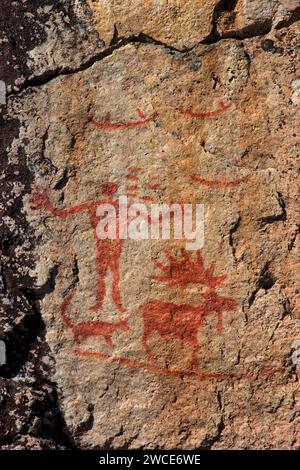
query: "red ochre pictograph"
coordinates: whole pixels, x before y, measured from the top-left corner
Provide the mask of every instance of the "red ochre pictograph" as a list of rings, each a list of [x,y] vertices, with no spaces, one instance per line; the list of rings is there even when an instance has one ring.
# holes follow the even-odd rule
[[[158,113],[155,113],[148,118],[147,119],[145,113],[138,109],[137,111],[139,118],[138,120],[126,122],[115,122],[111,121],[111,113],[107,113],[104,120],[101,122],[96,121],[98,120],[93,119],[90,121],[93,126],[99,129],[104,130],[110,132],[124,130],[130,128],[134,128],[148,125],[156,119]]]
[[[174,286],[186,287],[190,285],[200,285],[205,287],[201,291],[203,302],[198,306],[193,306],[189,304],[178,304],[156,300],[150,301],[140,307],[143,320],[143,334],[142,341],[147,359],[143,361],[112,355],[97,351],[84,351],[76,349],[71,350],[71,353],[80,358],[90,360],[98,360],[110,363],[116,363],[132,369],[139,369],[145,372],[172,377],[183,378],[189,378],[199,381],[254,380],[260,377],[268,377],[284,374],[284,369],[267,368],[252,372],[210,372],[202,371],[199,366],[198,350],[200,346],[197,335],[206,317],[213,314],[217,315],[217,332],[222,334],[223,326],[222,316],[226,312],[233,312],[237,310],[238,304],[233,298],[220,295],[215,290],[227,287],[225,283],[227,275],[215,275],[215,262],[206,268],[200,251],[196,253],[195,259],[191,259],[186,250],[182,249],[182,259],[178,259],[168,252],[165,253],[168,264],[163,264],[156,260],[152,260],[163,274],[153,276],[154,280],[166,283],[170,288]],[[158,365],[155,356],[149,347],[148,340],[152,333],[157,333],[164,339],[174,337],[191,345],[194,349],[192,368],[185,370],[180,370],[175,367],[163,367]],[[114,325],[98,322],[79,324],[77,329],[68,318],[66,314],[66,309],[71,299],[70,295],[63,302],[62,311],[65,323],[69,322],[69,327],[73,332],[79,342],[81,338],[89,337],[90,328],[94,330],[90,335],[103,337],[107,344],[112,345],[111,334],[118,329],[128,332],[128,326],[126,320],[121,320]]]
[[[114,356],[99,352],[73,350],[74,354],[80,357],[91,358],[112,362],[118,362],[127,367],[143,369],[150,372],[176,377],[193,375],[196,379],[205,380],[230,378],[230,374],[223,374],[203,373],[199,371],[199,363],[198,354],[199,344],[197,336],[206,316],[216,313],[218,319],[217,330],[220,334],[223,330],[222,319],[223,312],[234,311],[239,307],[234,299],[217,295],[216,288],[226,288],[225,282],[227,275],[214,276],[215,268],[214,262],[208,268],[204,267],[203,259],[201,252],[197,252],[196,259],[192,261],[186,250],[182,249],[182,260],[178,260],[166,251],[166,256],[170,264],[162,264],[154,260],[155,265],[164,273],[153,277],[156,281],[165,282],[171,287],[175,285],[184,286],[191,284],[197,284],[205,286],[207,290],[202,293],[203,303],[195,307],[189,304],[178,305],[173,303],[154,300],[141,306],[140,310],[143,320],[143,336],[142,341],[147,358],[146,362]],[[190,344],[194,348],[193,363],[194,371],[182,371],[171,368],[164,368],[155,364],[156,356],[149,350],[148,339],[152,333],[157,333],[164,339],[175,337]],[[96,321],[73,324],[66,312],[74,294],[69,294],[62,303],[61,314],[64,322],[74,335],[74,341],[79,345],[82,340],[92,337],[98,337],[104,340],[109,346],[113,347],[112,337],[113,331],[120,330],[126,332],[130,330],[126,318],[115,323]],[[248,375],[240,374],[241,378]]]
[[[91,118],[90,123],[96,128],[108,132],[122,131],[127,129],[141,127],[150,125],[158,116],[158,112],[154,112],[151,116],[147,118],[144,112],[138,108],[137,113],[140,119],[126,122],[113,122],[111,119],[111,114],[112,113],[108,112],[102,122]],[[215,110],[199,113],[193,111],[192,108],[186,109],[180,108],[179,112],[183,115],[189,118],[194,119],[205,119],[217,117],[225,113],[228,109],[234,108],[234,102],[225,103],[221,100],[219,104],[219,108]]]
[[[76,324],[72,323],[67,313],[67,309],[72,299],[74,294],[69,294],[64,300],[61,307],[61,316],[66,325],[72,332],[74,336],[74,341],[78,344],[80,344],[82,340],[92,337],[98,337],[104,339],[109,346],[113,347],[112,336],[115,330],[120,330],[125,332],[130,330],[127,319],[122,319],[116,323],[112,323],[100,321],[96,321],[84,322]]]
[[[185,109],[181,108],[180,111],[182,114],[190,118],[195,119],[206,119],[216,117],[223,114],[228,110],[234,107],[234,103],[232,102],[226,103],[226,104],[222,101],[221,101],[217,110],[199,113],[194,112],[191,108],[185,110]]]
[[[180,261],[168,252],[164,253],[169,263],[163,264],[156,260],[152,260],[161,273],[152,277],[155,281],[167,284],[171,288],[175,286],[184,287],[191,285],[203,286],[198,290],[202,298],[202,302],[196,306],[188,304],[176,304],[155,299],[140,306],[139,310],[143,321],[143,335],[141,340],[146,356],[145,361],[131,359],[97,351],[88,351],[73,349],[71,353],[83,359],[92,359],[112,363],[116,362],[128,368],[139,369],[146,372],[178,378],[189,377],[200,381],[213,380],[221,381],[226,380],[254,380],[259,377],[267,377],[284,373],[284,369],[265,369],[255,372],[241,372],[235,373],[209,372],[201,371],[198,354],[200,346],[198,338],[198,333],[206,318],[213,315],[217,315],[217,331],[220,335],[223,331],[223,313],[237,311],[238,305],[234,298],[221,296],[216,289],[226,288],[227,275],[215,275],[215,263],[205,268],[202,254],[199,250],[193,258],[182,248]],[[98,240],[95,230],[98,221],[96,210],[100,203],[107,203],[114,204],[113,195],[118,191],[117,184],[109,182],[102,186],[103,200],[83,203],[63,210],[54,207],[49,198],[48,191],[42,191],[37,187],[30,201],[33,209],[44,209],[58,217],[67,217],[85,211],[89,214],[96,240],[96,255],[98,275],[97,302],[90,310],[94,311],[102,306],[105,294],[105,277],[108,269],[112,270],[113,276],[112,298],[121,313],[126,311],[121,300],[119,281],[119,263],[121,251],[121,240]],[[74,342],[79,346],[90,337],[98,338],[113,349],[112,335],[117,331],[127,334],[130,330],[127,319],[120,319],[114,323],[103,321],[91,321],[75,323],[71,320],[67,310],[75,294],[71,293],[64,298],[61,306],[60,315],[67,327],[73,334]],[[157,364],[157,359],[150,347],[149,340],[153,334],[158,334],[164,340],[175,338],[192,346],[193,350],[192,368],[185,370],[180,370],[174,367],[162,367]],[[139,173],[140,168],[131,168],[128,176]]]
[[[198,380],[254,379],[258,376],[267,376],[284,373],[282,369],[272,369],[249,373],[222,373],[202,372],[199,367],[199,343],[198,334],[206,318],[213,315],[217,316],[217,334],[223,333],[223,313],[237,311],[238,305],[233,298],[220,295],[216,289],[226,288],[227,275],[215,275],[215,263],[205,268],[202,253],[197,252],[193,260],[183,248],[180,261],[168,252],[164,253],[169,264],[163,264],[154,259],[154,263],[162,273],[153,277],[155,281],[167,284],[170,289],[175,286],[184,287],[191,285],[201,286],[200,293],[202,302],[198,305],[172,303],[155,299],[140,306],[139,310],[143,321],[143,335],[141,339],[146,357],[145,362],[99,352],[74,350],[71,352],[81,358],[101,360],[107,362],[117,362],[127,367],[139,369],[153,373],[176,377],[192,377]],[[67,209],[57,209],[51,202],[47,190],[42,192],[38,186],[30,200],[33,209],[43,209],[58,217],[65,218],[81,212],[88,212],[96,244],[97,284],[96,303],[89,309],[94,312],[102,308],[106,292],[105,280],[108,269],[112,274],[112,299],[120,313],[127,312],[121,300],[120,283],[120,261],[123,240],[118,238],[114,240],[105,240],[97,238],[96,229],[99,219],[95,212],[100,204],[113,204],[118,214],[119,206],[114,197],[119,188],[117,184],[110,182],[102,185],[103,199],[79,204]],[[73,334],[74,342],[79,345],[91,336],[104,341],[109,347],[114,348],[112,337],[115,331],[127,333],[131,330],[126,319],[121,319],[117,322],[93,321],[73,323],[67,311],[74,296],[74,292],[64,297],[60,312],[62,320]],[[157,364],[157,359],[150,346],[149,341],[153,334],[157,334],[164,340],[175,338],[192,346],[193,352],[192,366],[190,370],[179,370],[173,367],[164,368]],[[126,178],[128,182],[126,189],[128,197],[141,201],[154,201],[154,197],[140,194],[141,189],[139,173],[143,170],[138,167],[130,167]],[[195,183],[212,188],[233,188],[247,180],[249,176],[231,181],[219,180],[205,180],[196,175],[188,175]],[[146,119],[144,114],[139,111],[140,121],[125,123],[111,123],[108,116],[104,123],[93,123],[98,127],[108,130],[116,130],[148,124],[154,117]],[[200,118],[212,117],[225,111],[232,106],[222,104],[219,110],[198,115],[189,111],[183,112],[191,117]],[[151,191],[159,190],[158,176],[150,176],[147,188]]]
[[[199,250],[193,260],[183,248],[182,259],[178,260],[170,253],[166,251],[167,265],[153,260],[162,273],[153,277],[155,281],[165,283],[171,288],[175,286],[184,288],[190,285],[203,286],[199,289],[202,301],[199,305],[179,304],[155,299],[140,306],[139,310],[143,321],[143,335],[141,339],[146,357],[145,361],[136,360],[100,352],[74,349],[72,353],[81,358],[101,360],[110,363],[116,362],[126,367],[162,375],[182,378],[189,377],[202,381],[207,380],[253,380],[259,377],[270,376],[284,373],[284,369],[266,369],[255,372],[230,373],[226,372],[202,372],[199,366],[199,343],[198,334],[206,318],[213,315],[217,316],[217,334],[223,333],[223,313],[234,312],[239,308],[234,298],[221,296],[216,289],[226,288],[227,275],[215,276],[215,263],[205,268],[202,254]],[[96,242],[97,284],[97,302],[89,309],[94,312],[102,307],[105,296],[105,280],[108,269],[112,272],[112,299],[120,312],[126,311],[121,299],[120,286],[120,259],[123,240],[100,240],[96,235],[96,227],[99,219],[95,213],[99,204],[112,204],[118,212],[118,203],[113,199],[119,187],[114,183],[108,182],[102,186],[103,199],[84,203],[62,210],[56,208],[52,205],[47,191],[41,192],[38,186],[30,201],[34,209],[44,209],[58,217],[67,217],[82,212],[88,213]],[[62,320],[73,334],[74,342],[79,345],[91,336],[104,341],[109,347],[114,348],[112,337],[115,331],[127,333],[130,329],[127,319],[121,319],[117,322],[93,321],[73,323],[67,311],[74,296],[74,292],[64,297],[60,312]],[[149,341],[153,334],[157,334],[164,340],[175,338],[192,346],[193,350],[192,366],[190,370],[179,370],[173,367],[162,367],[157,364],[157,359],[150,347]],[[112,122],[109,112],[101,123],[94,119],[89,122],[96,128],[108,132],[112,132],[151,125],[159,114],[155,112],[148,118],[142,110],[136,109],[139,119],[127,122]],[[153,197],[148,195],[140,196],[140,167],[131,167],[126,177],[128,181],[126,188],[128,197],[142,201],[154,201]],[[192,108],[180,109],[180,113],[188,118],[201,120],[217,117],[234,107],[234,103],[221,101],[218,109],[205,112],[194,112]],[[196,184],[216,189],[220,188],[231,189],[248,180],[250,176],[228,181],[224,179],[214,180],[206,180],[197,175],[188,176]],[[150,175],[148,189],[155,191],[160,188],[158,177]]]
[[[250,177],[250,175],[248,175],[242,178],[229,181],[223,180],[225,179],[214,180],[210,180],[204,179],[197,175],[192,174],[190,177],[192,181],[200,185],[215,189],[221,189],[219,188],[229,189],[234,188],[238,186],[242,183],[248,181]]]
[[[122,303],[120,289],[120,259],[122,251],[123,239],[119,238],[119,202],[114,199],[114,195],[118,192],[118,185],[112,182],[109,182],[102,185],[102,193],[104,198],[101,200],[86,202],[63,210],[55,208],[51,202],[47,190],[42,192],[38,186],[30,200],[33,209],[42,209],[46,210],[55,216],[62,218],[68,217],[83,212],[87,212],[89,216],[96,244],[97,284],[97,299],[95,304],[89,309],[94,312],[102,308],[106,292],[106,273],[110,270],[112,274],[112,299],[120,312],[125,312],[126,310]],[[96,228],[100,218],[96,215],[97,207],[101,204],[109,204],[115,207],[117,215],[116,239],[98,239],[96,232]],[[152,202],[154,200],[152,196],[147,196],[139,195],[138,188],[127,194],[128,198],[133,198],[138,201]],[[142,169],[135,167],[129,169],[128,179],[130,179],[133,175],[138,182],[140,178],[138,174]]]
[[[214,276],[215,264],[213,263],[206,269],[204,265],[202,254],[199,250],[196,256],[196,260],[192,261],[185,249],[182,249],[182,260],[179,261],[168,252],[166,254],[169,264],[164,265],[157,261],[154,261],[157,266],[164,274],[153,277],[156,281],[168,283],[169,287],[177,286],[184,287],[192,284],[204,286],[206,289],[201,293],[203,301],[200,305],[194,306],[187,304],[177,304],[155,300],[147,303],[141,306],[144,327],[143,334],[143,342],[144,348],[149,358],[154,359],[155,357],[149,348],[148,341],[151,334],[156,332],[164,339],[175,337],[190,344],[194,348],[193,359],[193,366],[199,367],[198,352],[199,346],[198,336],[199,330],[202,326],[206,316],[217,313],[217,330],[220,334],[223,330],[223,313],[227,311],[236,311],[238,306],[235,300],[229,297],[223,297],[216,292],[216,288],[226,288],[224,282],[228,275]]]
[[[160,367],[150,362],[144,362],[123,357],[106,354],[101,352],[85,351],[75,349],[70,351],[71,353],[80,358],[88,360],[92,360],[92,359],[109,363],[116,363],[132,369],[139,369],[146,372],[169,377],[174,377],[182,379],[185,378],[190,378],[199,381],[217,381],[250,380],[256,380],[259,378],[276,376],[277,375],[283,375],[286,370],[282,368],[272,368],[251,372],[238,372],[234,373],[230,372],[211,372],[188,370],[183,371],[175,368],[168,368]]]
[[[115,207],[117,214],[119,209],[119,204],[113,197],[118,189],[117,184],[110,182],[102,185],[102,193],[105,197],[101,200],[83,203],[67,209],[61,210],[54,207],[51,202],[48,195],[48,191],[41,192],[38,187],[30,201],[34,209],[45,209],[55,216],[63,218],[82,212],[88,212],[96,244],[96,252],[97,276],[98,280],[97,285],[97,299],[95,304],[89,309],[94,312],[102,307],[105,296],[105,291],[106,287],[105,283],[107,271],[110,270],[112,274],[112,298],[116,306],[121,313],[127,311],[122,302],[120,290],[120,266],[119,266],[123,240],[117,238],[113,240],[109,239],[99,239],[96,233],[96,229],[99,219],[96,214],[97,207],[101,204],[109,204]],[[119,227],[117,227],[116,233],[119,234]]]

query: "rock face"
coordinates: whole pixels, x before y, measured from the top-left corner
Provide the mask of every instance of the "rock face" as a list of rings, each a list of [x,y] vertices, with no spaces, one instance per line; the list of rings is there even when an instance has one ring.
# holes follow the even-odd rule
[[[1,351],[0,364],[1,409],[0,444],[3,449],[79,448],[84,449],[169,448],[190,449],[300,449],[298,373],[300,335],[299,292],[299,173],[300,39],[299,35],[300,3],[295,0],[182,1],[178,0],[129,1],[111,0],[63,1],[7,2],[6,17],[1,21],[2,77],[9,95],[1,107],[2,149],[1,257],[0,286],[2,310],[0,328]],[[117,230],[122,222],[119,203],[126,195],[129,208],[135,203],[145,204],[140,230],[155,219],[150,214],[152,204],[204,205],[204,244],[193,245],[186,233],[176,238],[99,239],[100,206],[104,203],[117,210]],[[163,222],[157,218],[155,228]]]

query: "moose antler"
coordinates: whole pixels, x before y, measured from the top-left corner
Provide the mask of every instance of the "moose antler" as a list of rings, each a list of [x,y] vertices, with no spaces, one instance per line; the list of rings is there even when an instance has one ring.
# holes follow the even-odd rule
[[[155,276],[153,278],[158,281],[167,282],[170,287],[177,285],[184,286],[191,283],[196,284],[201,284],[207,286],[211,289],[215,289],[217,287],[227,287],[224,283],[228,275],[214,276],[215,267],[215,263],[213,263],[206,269],[205,269],[202,255],[200,251],[197,252],[195,262],[191,259],[185,249],[182,248],[181,252],[182,256],[182,260],[179,260],[174,257],[168,252],[164,253],[169,262],[169,265],[165,265],[156,260],[153,261],[159,269],[163,272],[163,275]]]

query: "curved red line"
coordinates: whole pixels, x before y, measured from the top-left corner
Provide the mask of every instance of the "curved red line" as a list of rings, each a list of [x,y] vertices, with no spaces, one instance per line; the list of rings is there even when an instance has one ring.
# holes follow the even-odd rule
[[[135,173],[140,172],[142,169],[139,167],[130,167],[128,170]]]
[[[215,117],[222,114],[226,111],[234,106],[233,102],[225,104],[221,101],[220,106],[217,110],[203,113],[194,113],[191,109],[189,110],[185,110],[181,109],[180,112],[185,115],[191,118],[200,119],[204,119],[208,118]]]
[[[188,376],[193,377],[201,381],[214,380],[244,380],[242,379],[254,380],[260,376],[264,376],[268,377],[277,374],[284,374],[284,369],[266,369],[260,372],[246,373],[223,373],[203,372],[183,371],[176,369],[168,369],[157,366],[153,364],[132,359],[129,359],[117,356],[112,356],[99,352],[71,350],[72,353],[79,357],[95,359],[110,362],[117,362],[129,368],[140,369],[150,372],[168,376],[179,377]]]
[[[139,177],[134,175],[127,175],[126,178],[133,181],[139,181]]]
[[[125,129],[138,127],[148,125],[153,121],[156,115],[155,114],[148,118],[143,120],[133,121],[125,123],[121,122],[115,122],[105,121],[99,122],[93,119],[90,121],[93,126],[99,129],[101,129],[107,131],[112,131],[123,130]]]
[[[231,181],[227,181],[223,179],[219,180],[207,180],[200,177],[196,175],[190,175],[190,177],[195,183],[212,188],[230,188],[235,187],[242,183],[243,182],[247,181],[250,177],[250,175],[248,175],[240,179],[233,180]]]

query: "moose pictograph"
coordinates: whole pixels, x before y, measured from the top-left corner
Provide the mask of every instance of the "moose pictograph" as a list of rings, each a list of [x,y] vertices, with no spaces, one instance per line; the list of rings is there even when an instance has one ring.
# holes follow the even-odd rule
[[[217,314],[217,330],[220,334],[223,330],[223,313],[229,311],[235,311],[238,306],[236,302],[233,298],[221,296],[216,292],[217,288],[226,288],[225,282],[227,275],[215,276],[215,264],[213,263],[207,268],[205,268],[203,258],[200,250],[197,253],[195,262],[190,258],[186,250],[182,249],[182,260],[178,260],[167,252],[166,254],[169,264],[165,265],[155,260],[155,264],[161,270],[163,274],[154,276],[154,279],[161,282],[165,282],[171,287],[176,286],[185,287],[190,284],[194,284],[204,286],[201,290],[202,303],[197,306],[193,306],[189,304],[178,304],[156,300],[151,301],[141,306],[141,310],[143,318],[143,343],[144,349],[150,359],[154,360],[155,356],[149,346],[149,337],[154,333],[158,333],[162,338],[167,339],[174,337],[193,346],[194,351],[193,354],[193,364],[196,368],[199,362],[198,351],[199,346],[198,335],[199,330],[202,326],[205,319],[208,315]]]

